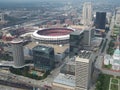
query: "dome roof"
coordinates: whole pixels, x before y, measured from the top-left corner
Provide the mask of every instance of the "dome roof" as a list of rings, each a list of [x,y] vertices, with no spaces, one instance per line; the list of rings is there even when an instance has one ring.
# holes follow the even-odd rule
[[[120,59],[120,50],[118,46],[117,48],[114,52],[113,57],[115,59]]]
[[[116,54],[120,55],[120,52],[119,47],[115,50],[114,54]]]

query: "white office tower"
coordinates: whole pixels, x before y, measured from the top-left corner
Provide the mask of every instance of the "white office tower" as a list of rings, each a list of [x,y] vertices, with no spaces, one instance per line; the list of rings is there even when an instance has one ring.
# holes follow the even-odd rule
[[[23,40],[19,39],[13,39],[15,40],[11,41],[12,47],[13,56],[14,64],[15,69],[16,68],[20,68],[24,66],[25,62],[24,63],[24,58],[23,45]]]
[[[81,58],[78,56],[78,58],[77,56],[75,61],[76,63],[75,70],[76,84],[76,89],[74,90],[89,90],[90,76],[91,76],[90,71],[91,73],[89,62],[90,60],[89,59]]]
[[[4,21],[4,14],[2,13],[0,13],[0,20],[1,22]]]
[[[91,25],[92,21],[92,3],[90,2],[85,2],[83,6],[82,19],[82,21],[83,25],[87,26]]]
[[[91,30],[86,30],[88,29],[84,30],[84,38],[83,39],[84,45],[89,46],[90,46],[91,42]]]
[[[117,7],[115,18],[115,23],[116,25],[120,25],[120,6],[118,9]]]

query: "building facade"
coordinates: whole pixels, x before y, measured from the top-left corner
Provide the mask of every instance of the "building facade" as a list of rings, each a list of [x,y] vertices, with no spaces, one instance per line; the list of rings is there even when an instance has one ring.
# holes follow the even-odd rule
[[[69,40],[70,44],[70,48],[69,46],[70,49],[69,52],[69,56],[72,57],[78,54],[79,52],[83,47],[83,43],[84,31],[75,31],[71,33],[70,36],[70,42]]]
[[[116,8],[115,17],[115,23],[116,25],[120,25],[120,8]]]
[[[89,59],[81,58],[79,56],[75,58],[77,59],[76,60],[75,63],[76,61],[75,71],[76,83],[75,81],[76,85],[76,90],[89,90],[90,79],[91,73],[90,75],[91,72],[89,63]]]
[[[14,63],[14,67],[19,68],[23,67],[25,63],[24,58],[23,45],[23,40],[19,39],[14,39],[16,40],[11,41],[12,47],[13,57]]]
[[[96,16],[95,25],[97,29],[105,29],[106,21],[106,12],[96,12]]]
[[[84,32],[84,36],[83,41],[84,45],[89,46],[91,45],[91,39],[94,37],[93,34],[94,33],[92,29],[85,29]]]
[[[2,13],[0,13],[0,22],[3,21],[4,21],[4,14]]]
[[[44,70],[47,71],[45,70],[50,70],[54,68],[54,48],[40,45],[39,45],[33,48],[33,57],[34,65],[36,69]]]
[[[92,19],[92,3],[90,2],[85,2],[83,6],[83,10],[82,14],[83,22],[84,25],[91,25]]]

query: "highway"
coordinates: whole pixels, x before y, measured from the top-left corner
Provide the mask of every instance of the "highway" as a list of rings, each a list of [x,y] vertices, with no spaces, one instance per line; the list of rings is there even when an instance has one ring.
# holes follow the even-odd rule
[[[25,83],[13,82],[4,80],[0,80],[0,85],[5,85],[17,88],[25,89],[32,90],[33,88],[34,87],[24,84]]]
[[[35,80],[24,77],[23,76],[15,75],[9,72],[6,72],[0,71],[0,84],[6,85],[18,88],[29,89],[27,90],[32,90],[33,86],[34,87],[40,88],[40,90],[44,90],[44,88],[40,86],[38,82]],[[33,81],[35,82],[37,83],[33,83]],[[3,82],[5,83],[2,83]]]
[[[36,80],[32,79],[22,76],[13,74],[8,71],[6,72],[5,70],[5,72],[2,70],[0,70],[0,80],[2,80],[12,82],[18,84],[22,84],[26,85],[30,87],[37,87],[41,89],[39,90],[45,90],[44,85],[50,86],[50,88],[54,79],[59,73],[62,66],[69,60],[67,56],[64,63],[63,61],[63,64],[59,66],[60,67],[53,69],[55,70],[52,70],[50,75],[48,75],[48,77],[46,79],[42,80]]]
[[[108,40],[106,46],[104,54],[106,54],[106,51],[108,47],[109,43],[111,40],[111,34],[114,27],[115,22],[114,17],[116,16],[112,16],[110,27],[110,29],[108,33],[107,34],[106,39]]]
[[[48,17],[48,18],[42,20],[38,19],[30,20],[32,21],[25,22],[21,24],[11,26],[4,28],[2,28],[2,32],[3,31],[16,30],[16,29],[24,27],[33,26],[38,24],[41,25],[43,23],[47,22],[51,20],[53,20],[53,18],[52,17]]]

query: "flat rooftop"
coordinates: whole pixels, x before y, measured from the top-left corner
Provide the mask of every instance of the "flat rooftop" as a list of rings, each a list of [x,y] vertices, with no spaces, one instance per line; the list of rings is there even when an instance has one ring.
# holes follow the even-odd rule
[[[33,50],[38,51],[43,51],[48,52],[54,49],[51,47],[40,45],[38,45],[34,47]]]
[[[91,46],[95,47],[93,46],[95,46],[99,47],[103,39],[100,37],[96,37],[92,38],[91,42]]]
[[[78,56],[77,58],[76,56],[76,61],[87,63],[89,63],[89,59],[83,58],[82,58]]]
[[[15,38],[17,39],[13,39],[11,42],[12,44],[16,44],[24,42],[23,41],[23,40],[19,38]]]
[[[75,61],[70,61],[65,64],[71,65],[75,65]]]
[[[81,58],[88,59],[91,57],[92,53],[91,51],[81,50],[79,54],[80,59]]]
[[[79,34],[83,33],[84,30],[77,30],[73,32],[69,35],[81,35]]]
[[[63,53],[65,50],[69,48],[69,44],[62,45],[58,45],[48,44],[40,44],[42,43],[38,44],[35,42],[31,42],[28,44],[24,46],[27,47],[30,49],[31,49],[38,45],[41,45],[49,47],[53,47],[56,55],[58,53]]]
[[[65,74],[59,73],[59,75],[54,79],[54,83],[56,83],[68,86],[75,87],[75,76],[73,75]]]
[[[0,61],[0,66],[13,66],[14,64],[14,62],[12,61]]]
[[[86,27],[83,25],[72,25],[69,27],[77,30],[82,30]]]
[[[64,64],[60,70],[60,72],[66,74],[75,75],[75,64],[76,66],[75,60],[73,60],[75,61],[71,60],[71,57],[68,62]]]

